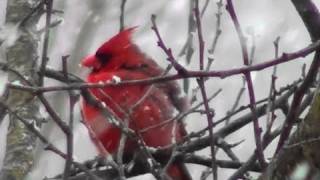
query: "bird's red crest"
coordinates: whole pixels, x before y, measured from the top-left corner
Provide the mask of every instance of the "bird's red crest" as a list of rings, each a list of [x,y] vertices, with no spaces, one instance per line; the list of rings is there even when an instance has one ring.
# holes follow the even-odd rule
[[[133,44],[131,40],[132,34],[137,27],[136,26],[134,27],[128,28],[120,32],[116,35],[106,42],[97,50],[96,55],[99,54],[103,54],[107,52],[121,52],[121,51],[126,49]]]
[[[110,120],[101,109],[85,100],[83,102],[82,110],[85,123],[88,127],[90,133],[98,149],[103,156],[116,155],[120,144],[122,131],[114,125],[127,120],[128,126],[135,132],[142,132],[142,130],[147,130],[141,134],[141,140],[149,147],[166,147],[175,142],[183,142],[183,138],[187,135],[182,120],[176,123],[172,122],[167,123],[167,120],[175,117],[175,110],[186,110],[182,108],[187,100],[180,97],[180,87],[174,82],[165,82],[161,85],[155,84],[153,85],[137,84],[129,86],[108,86],[97,89],[89,89],[90,93],[100,102],[107,107],[110,113],[115,116]],[[148,57],[132,42],[131,37],[135,27],[123,30],[106,42],[97,50],[95,55],[89,56],[82,61],[82,65],[93,69],[87,77],[87,83],[111,82],[121,80],[127,81],[134,80],[141,80],[160,76],[165,72],[158,64]],[[189,173],[182,162],[174,162],[165,170],[171,179],[180,180],[191,180]],[[140,151],[139,146],[139,142],[134,138],[127,138],[123,150],[124,156],[131,157]],[[159,158],[159,162],[166,162],[167,158]],[[115,124],[114,119],[119,122]]]

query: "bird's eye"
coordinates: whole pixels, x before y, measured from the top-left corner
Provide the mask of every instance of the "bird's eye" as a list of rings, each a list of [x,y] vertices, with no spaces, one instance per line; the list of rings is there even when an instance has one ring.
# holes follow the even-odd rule
[[[96,56],[101,62],[103,64],[107,63],[112,57],[112,55],[108,53],[96,53]]]

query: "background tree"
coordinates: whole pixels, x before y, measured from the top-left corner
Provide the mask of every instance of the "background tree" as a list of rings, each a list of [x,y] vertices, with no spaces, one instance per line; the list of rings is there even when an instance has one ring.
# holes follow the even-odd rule
[[[36,0],[27,2],[16,0],[8,1],[7,5],[6,24],[11,27],[11,31],[17,31],[6,34],[10,36],[1,46],[6,46],[6,63],[1,62],[1,69],[8,72],[8,82],[19,84],[23,82],[23,79],[29,79],[30,83],[38,86],[38,81],[39,77],[37,73],[37,66],[38,49],[40,37],[36,33],[36,25],[43,10],[40,4],[35,13],[34,11],[34,6],[40,2]],[[35,149],[37,136],[33,133],[29,131],[27,127],[13,114],[9,113],[9,123],[7,136],[5,156],[2,169],[0,173],[0,179],[21,179],[26,176],[26,174],[30,172],[34,161],[34,155],[33,150]],[[1,116],[0,123],[2,123],[3,119],[7,112],[7,107],[16,114],[25,120],[29,124],[36,127],[41,127],[38,103],[29,92],[22,92],[7,88],[6,90],[1,98]]]

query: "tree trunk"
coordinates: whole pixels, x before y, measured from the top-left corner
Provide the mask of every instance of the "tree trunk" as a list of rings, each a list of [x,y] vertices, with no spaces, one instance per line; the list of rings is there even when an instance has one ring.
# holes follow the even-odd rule
[[[10,25],[17,26],[17,40],[10,46],[6,50],[6,56],[9,67],[17,71],[25,78],[33,83],[37,83],[37,64],[39,36],[36,31],[36,25],[42,12],[41,8],[35,13],[27,19],[26,19],[41,0],[8,0],[7,4],[6,25]],[[33,164],[36,136],[31,132],[14,116],[9,114],[9,127],[7,137],[7,143],[4,160],[3,167],[0,173],[0,180],[20,180],[24,178],[31,169]],[[9,90],[7,93],[8,95],[5,99],[6,104],[11,108],[9,109],[16,111],[19,116],[27,120],[35,126],[40,126],[39,115],[39,108],[38,104],[31,94],[25,92]],[[8,71],[8,82],[23,83],[17,74]]]

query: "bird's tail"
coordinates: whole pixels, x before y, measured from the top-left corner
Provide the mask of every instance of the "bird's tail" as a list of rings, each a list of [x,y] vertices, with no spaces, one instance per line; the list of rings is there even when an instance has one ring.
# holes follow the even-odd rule
[[[192,179],[186,167],[183,163],[175,163],[173,164],[167,169],[167,173],[170,177],[172,180],[192,180]]]

